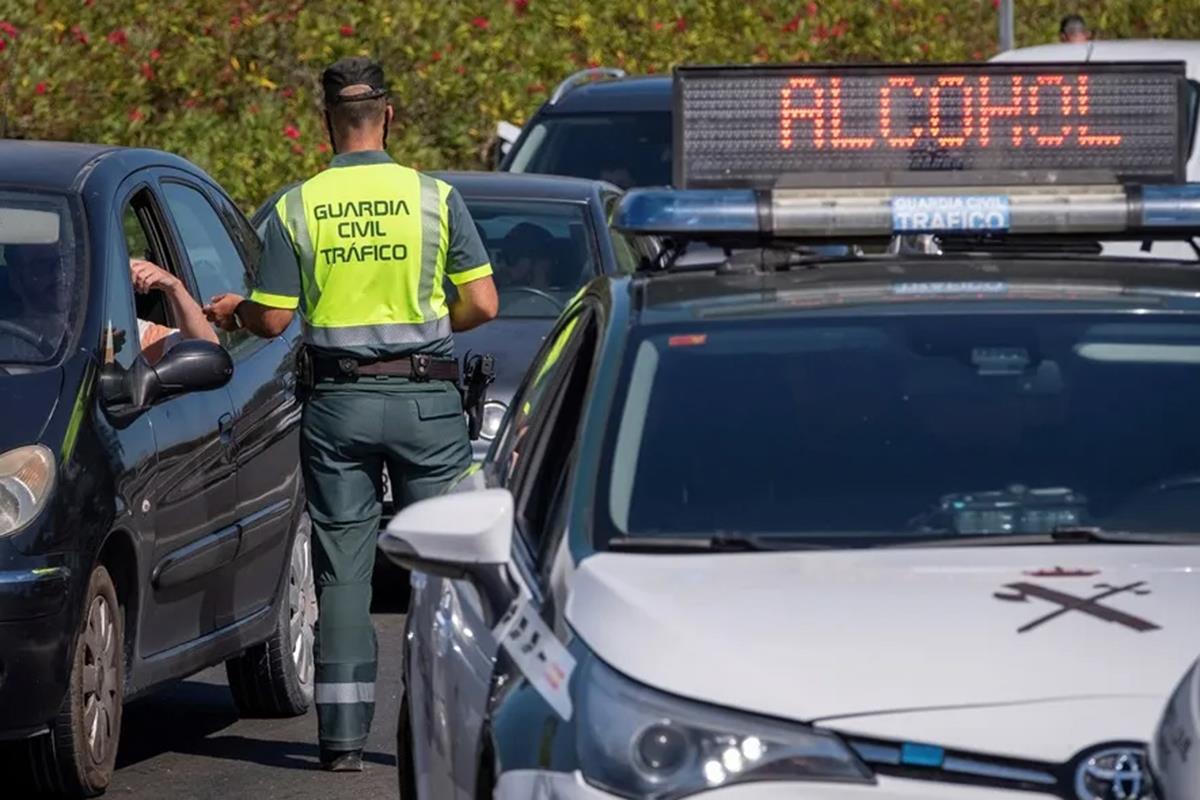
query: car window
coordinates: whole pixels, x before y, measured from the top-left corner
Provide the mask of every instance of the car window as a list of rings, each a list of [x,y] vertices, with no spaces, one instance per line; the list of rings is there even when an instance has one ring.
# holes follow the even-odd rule
[[[592,226],[583,204],[571,202],[466,199],[466,203],[493,264],[494,277],[500,297],[500,316],[510,318],[556,318],[582,286],[598,274],[599,259]]]
[[[531,374],[528,390],[517,402],[513,423],[520,426],[508,466],[511,470],[511,485],[516,504],[517,527],[535,553],[543,547],[547,527],[568,480],[579,421],[590,371],[596,324],[594,315],[584,311],[568,321],[556,334],[542,361]]]
[[[600,114],[554,114],[543,117],[534,124],[510,162],[509,171],[563,175],[608,181],[624,189],[636,186],[668,186],[672,179],[672,118],[670,112],[623,112]]]
[[[205,194],[196,188],[174,181],[163,182],[163,193],[190,263],[201,303],[206,303],[219,294],[232,293],[244,296],[249,295],[246,267],[243,257],[230,232]],[[220,331],[218,335],[222,344],[236,356],[243,346],[251,343],[252,337],[247,331],[240,330],[232,332]]]
[[[1020,313],[995,307],[970,313],[872,315],[861,309],[853,319],[831,317],[713,320],[644,330],[635,339],[621,379],[624,398],[608,432],[596,525],[613,535],[657,536],[729,533],[779,535],[831,546],[861,546],[934,537],[1048,533],[1058,526],[1094,525],[1115,530],[1195,531],[1200,509],[1200,430],[1194,419],[1200,397],[1200,322],[1193,318],[1071,308],[1070,313]]]
[[[568,342],[580,322],[581,314],[576,312],[559,323],[547,338],[541,350],[526,373],[524,382],[514,395],[505,426],[499,433],[492,449],[493,458],[492,463],[502,485],[510,486],[522,464],[528,441],[527,436],[542,409],[548,391],[567,364],[566,354]]]
[[[77,237],[69,203],[61,197],[21,191],[0,191],[0,362],[27,364],[52,363],[69,339],[81,311],[84,265],[78,251]]]
[[[178,261],[174,249],[169,246],[166,231],[157,201],[149,187],[144,185],[132,193],[124,203],[121,212],[121,236],[119,240],[125,247],[112,268],[124,268],[126,275],[123,281],[110,277],[109,286],[120,285],[132,294],[134,289],[128,277],[130,259],[147,260],[186,282],[184,271]],[[156,290],[132,295],[135,314],[134,326],[126,329],[114,326],[113,333],[112,352],[116,361],[124,366],[128,366],[123,359],[130,360],[141,352],[141,327],[149,324],[175,329],[178,324],[171,305],[162,292]],[[160,356],[173,340],[169,340],[163,348],[156,348],[155,352]],[[116,309],[117,298],[113,296],[108,299]],[[104,341],[105,353],[109,353],[109,341]],[[119,339],[124,334],[125,342]]]

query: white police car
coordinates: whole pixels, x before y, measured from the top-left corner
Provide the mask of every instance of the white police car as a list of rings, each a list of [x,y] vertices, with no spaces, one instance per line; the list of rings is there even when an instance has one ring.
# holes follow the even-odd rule
[[[1191,240],[1200,229],[1200,186],[1181,183],[1179,64],[1065,67],[1037,108],[999,96],[1020,66],[687,69],[676,72],[678,190],[633,190],[615,218],[623,230],[671,237],[675,245],[655,272],[597,280],[566,309],[526,378],[483,466],[464,476],[452,494],[408,507],[391,522],[380,547],[414,571],[399,725],[400,778],[404,800],[683,798],[854,800],[1146,800],[1155,796],[1144,749],[1168,695],[1195,656],[1200,636],[1200,272],[1194,264],[1101,257],[1096,238]],[[935,235],[930,252],[832,257],[811,251],[813,242],[883,245],[897,234]],[[732,255],[717,267],[677,268],[671,259],[692,240],[728,247]],[[1071,86],[1073,117],[1065,122],[1062,85]]]

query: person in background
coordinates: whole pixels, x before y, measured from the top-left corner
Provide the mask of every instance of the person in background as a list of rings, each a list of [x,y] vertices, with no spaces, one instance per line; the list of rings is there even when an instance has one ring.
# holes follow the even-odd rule
[[[1079,14],[1071,14],[1064,17],[1060,24],[1060,40],[1065,43],[1088,43],[1092,37],[1084,19]]]

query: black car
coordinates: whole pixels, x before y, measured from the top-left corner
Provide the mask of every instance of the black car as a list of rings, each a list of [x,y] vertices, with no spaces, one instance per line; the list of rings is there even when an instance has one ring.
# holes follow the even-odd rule
[[[608,181],[625,189],[637,186],[666,186],[672,183],[672,85],[669,76],[626,76],[622,70],[599,68],[579,72],[565,79],[523,128],[499,167],[504,172],[555,174]]]
[[[0,393],[5,417],[0,424],[0,738],[26,753],[34,789],[76,796],[100,794],[110,781],[118,745],[123,703],[164,683],[225,660],[235,701],[246,714],[299,714],[312,697],[312,637],[315,603],[298,449],[299,406],[295,393],[295,328],[269,342],[241,332],[220,334],[220,343],[183,339],[154,361],[141,349],[139,331],[146,323],[177,327],[170,305],[157,290],[134,297],[129,259],[145,258],[168,270],[200,301],[224,291],[244,291],[260,245],[254,231],[220,187],[190,162],[164,152],[85,145],[0,141]]]

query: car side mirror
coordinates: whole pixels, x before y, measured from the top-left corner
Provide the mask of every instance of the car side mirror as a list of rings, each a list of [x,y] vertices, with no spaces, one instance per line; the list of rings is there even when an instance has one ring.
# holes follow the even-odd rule
[[[101,393],[105,401],[111,404],[127,403],[136,409],[146,408],[156,401],[188,392],[218,389],[227,384],[233,373],[233,363],[230,355],[220,344],[194,339],[182,341],[172,346],[153,366],[141,355],[127,371],[111,364],[105,367],[100,376]]]
[[[379,540],[379,547],[390,560],[405,568],[453,579],[469,579],[481,591],[495,615],[502,614],[516,594],[508,579],[507,566],[510,562],[514,521],[514,501],[511,493],[504,489],[485,489],[477,491],[458,492],[423,500],[406,507],[393,517]]]

